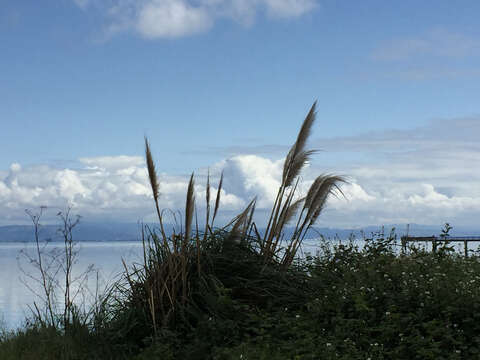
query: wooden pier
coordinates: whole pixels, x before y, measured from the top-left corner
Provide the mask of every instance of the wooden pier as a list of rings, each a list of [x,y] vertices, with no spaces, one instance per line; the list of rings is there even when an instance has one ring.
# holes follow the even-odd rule
[[[419,242],[432,243],[432,248],[433,252],[436,252],[438,244],[446,242],[450,243],[451,242],[463,242],[464,246],[464,253],[465,257],[468,257],[468,242],[480,242],[480,236],[452,236],[444,237],[436,236],[424,237],[402,236],[401,239],[402,246],[402,250],[405,252],[407,248],[407,244],[410,242]]]

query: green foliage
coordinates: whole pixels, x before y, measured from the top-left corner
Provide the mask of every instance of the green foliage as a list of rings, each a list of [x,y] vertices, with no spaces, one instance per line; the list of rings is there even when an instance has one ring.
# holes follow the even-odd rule
[[[438,249],[439,253],[443,254],[447,253],[451,253],[455,251],[454,246],[450,244],[449,238],[450,236],[450,231],[454,228],[448,223],[446,223],[441,231],[440,238],[441,239],[440,246]],[[437,248],[437,244],[435,244],[435,248]]]
[[[286,273],[272,267],[264,280],[255,269],[252,257],[244,256],[245,268],[241,265],[242,260],[235,260],[228,266],[220,262],[216,267],[218,276],[225,276],[224,282],[229,284],[216,299],[210,314],[206,314],[189,333],[177,332],[183,344],[172,350],[175,358],[224,359],[395,359],[407,358],[430,359],[476,359],[480,350],[480,292],[478,285],[480,278],[480,259],[477,255],[466,259],[454,253],[433,254],[418,250],[406,255],[397,255],[394,235],[377,234],[371,239],[367,239],[367,246],[360,250],[352,243],[331,247],[326,244],[317,256],[308,258]],[[249,296],[259,292],[263,296]],[[245,297],[248,288],[251,292]]]
[[[466,259],[455,253],[430,253],[419,249],[398,255],[394,234],[375,234],[361,250],[352,242],[334,246],[324,243],[318,254],[296,262],[286,271],[275,263],[266,266],[251,241],[232,242],[228,233],[215,233],[208,240],[202,254],[202,276],[192,275],[189,281],[191,300],[185,304],[177,320],[160,327],[155,335],[148,319],[148,306],[142,309],[119,297],[117,305],[106,311],[107,315],[96,327],[70,328],[68,336],[54,329],[33,327],[11,334],[2,334],[0,342],[0,359],[6,359],[180,359],[423,359],[476,359],[480,350],[480,258],[477,253]]]

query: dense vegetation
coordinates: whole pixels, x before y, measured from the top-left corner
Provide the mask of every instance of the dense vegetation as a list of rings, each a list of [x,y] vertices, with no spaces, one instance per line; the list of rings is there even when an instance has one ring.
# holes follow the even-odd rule
[[[341,194],[340,186],[344,179],[334,175],[320,175],[314,180],[305,196],[296,195],[300,171],[314,151],[304,149],[315,116],[314,105],[305,119],[296,141],[286,157],[280,186],[265,231],[259,232],[253,220],[255,199],[226,226],[220,228],[213,226],[220,203],[223,175],[218,183],[215,202],[211,197],[210,178],[206,187],[206,215],[203,230],[199,230],[198,221],[193,222],[196,207],[193,174],[188,185],[184,219],[176,231],[168,235],[164,231],[164,212],[159,209],[159,186],[149,143],[145,141],[148,172],[159,223],[158,229],[143,227],[144,258],[141,264],[126,264],[122,278],[98,297],[90,310],[76,304],[70,288],[75,280],[72,276],[76,253],[72,233],[79,220],[71,220],[68,212],[61,214],[65,252],[58,254],[44,253],[36,230],[37,253],[28,258],[39,272],[38,279],[44,288],[43,304],[34,304],[31,318],[23,328],[13,332],[0,331],[0,359],[305,359],[477,359],[480,351],[480,260],[480,254],[473,253],[467,258],[461,257],[448,246],[448,226],[442,235],[444,242],[434,254],[414,248],[399,249],[395,235],[376,234],[360,250],[353,242],[332,246],[326,241],[317,255],[302,257],[297,256],[303,240],[321,213],[330,195]],[[284,227],[293,220],[296,225],[292,236],[285,240]],[[41,215],[29,213],[37,230]],[[63,275],[64,283],[59,285],[52,273]],[[57,307],[59,297],[64,299],[63,307]],[[209,203],[214,204],[212,215]]]
[[[239,244],[229,241],[227,232],[208,240],[209,246],[206,250],[203,276],[191,275],[190,300],[177,309],[174,317],[154,331],[147,304],[129,292],[122,303],[107,310],[105,317],[92,324],[71,326],[67,332],[34,324],[13,333],[1,334],[0,359],[279,359],[477,359],[480,351],[480,257],[473,253],[468,259],[447,250],[434,253],[410,249],[408,254],[399,254],[392,238],[375,237],[361,250],[352,243],[331,247],[325,244],[319,254],[294,264],[286,271],[274,265],[263,266],[252,243],[244,242]]]

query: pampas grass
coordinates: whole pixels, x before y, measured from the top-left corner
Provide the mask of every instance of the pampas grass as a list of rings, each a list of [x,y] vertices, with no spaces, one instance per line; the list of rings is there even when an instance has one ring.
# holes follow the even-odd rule
[[[162,212],[159,206],[159,184],[149,142],[145,137],[145,147],[146,163],[155,206],[159,221],[160,234],[147,227],[144,233],[144,263],[130,272],[126,271],[126,277],[132,291],[131,296],[136,302],[145,303],[155,333],[160,324],[166,324],[177,316],[179,311],[191,300],[191,278],[202,278],[203,251],[210,240],[215,238],[214,222],[219,210],[224,176],[222,172],[219,180],[213,213],[210,220],[210,204],[211,198],[210,173],[208,173],[206,187],[206,215],[203,236],[199,236],[198,219],[192,232],[193,215],[197,220],[195,202],[195,185],[193,172],[188,183],[185,206],[185,229],[168,237],[164,230]],[[295,142],[290,149],[284,162],[281,183],[269,217],[268,224],[263,236],[261,236],[253,219],[257,199],[251,200],[244,210],[218,231],[229,236],[223,236],[224,241],[232,241],[236,243],[255,240],[257,244],[257,256],[266,264],[273,263],[287,270],[294,260],[297,252],[308,231],[315,223],[325,206],[330,195],[342,194],[339,185],[346,181],[342,176],[325,174],[318,176],[312,184],[306,196],[298,196],[298,192],[301,172],[316,151],[305,148],[316,117],[316,103],[314,103],[308,113],[302,125]],[[294,235],[284,243],[284,227],[297,217]]]
[[[261,243],[261,252],[266,262],[279,261],[286,268],[292,263],[300,246],[307,232],[315,223],[322,211],[330,195],[338,193],[342,194],[339,185],[346,181],[343,177],[336,175],[321,175],[314,181],[305,197],[301,197],[294,201],[298,187],[299,178],[302,170],[316,150],[309,150],[305,149],[307,141],[311,134],[312,127],[316,118],[316,101],[308,113],[302,125],[295,142],[289,151],[284,162],[281,184],[271,211],[267,227]],[[303,207],[297,222],[293,237],[287,242],[286,247],[282,247],[283,231],[286,224],[293,219],[303,202]],[[283,257],[279,258],[278,253],[284,250]]]

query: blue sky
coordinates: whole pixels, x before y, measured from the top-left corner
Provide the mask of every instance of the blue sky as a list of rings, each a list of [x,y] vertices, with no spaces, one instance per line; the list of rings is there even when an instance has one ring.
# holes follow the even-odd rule
[[[81,213],[94,217],[111,216],[134,221],[149,214],[142,176],[143,136],[148,134],[166,189],[179,195],[165,200],[165,206],[180,207],[186,174],[194,170],[201,176],[208,169],[228,168],[239,180],[226,189],[232,211],[240,209],[246,198],[259,192],[267,205],[279,165],[311,104],[318,99],[318,118],[311,144],[324,150],[308,168],[307,183],[320,171],[338,172],[351,176],[350,203],[333,203],[323,225],[357,226],[393,222],[439,223],[447,221],[474,225],[480,211],[480,151],[477,139],[480,135],[480,29],[477,18],[480,8],[478,1],[400,1],[266,0],[61,0],[38,1],[0,1],[0,103],[1,141],[0,164],[0,214],[5,214],[6,222],[19,222],[22,208],[67,201],[76,205]],[[246,174],[259,166],[256,179]],[[105,209],[99,216],[93,208]],[[419,219],[425,212],[432,215]]]

